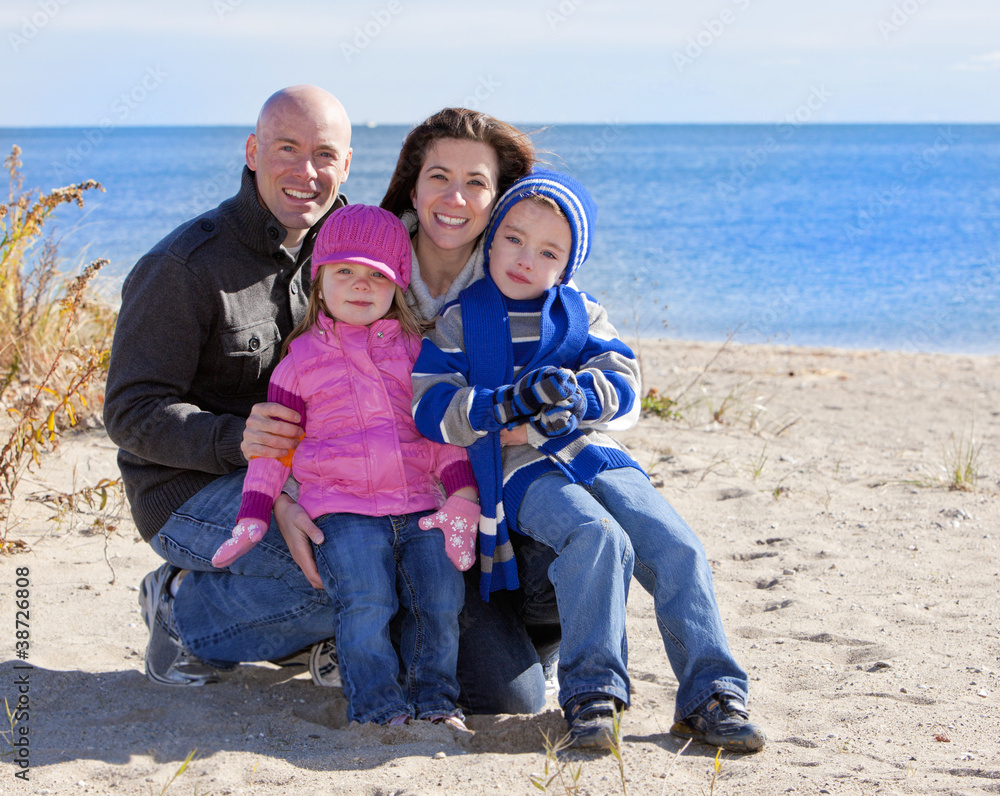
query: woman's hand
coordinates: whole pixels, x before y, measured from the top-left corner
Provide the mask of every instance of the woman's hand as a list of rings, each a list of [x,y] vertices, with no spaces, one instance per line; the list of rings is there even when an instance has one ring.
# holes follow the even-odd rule
[[[322,532],[313,522],[306,511],[287,494],[281,493],[274,503],[273,513],[293,559],[299,566],[308,581],[314,588],[322,589],[323,585],[316,565],[311,543],[321,544],[324,539]]]
[[[241,448],[244,458],[248,461],[254,457],[281,458],[296,448],[302,435],[301,418],[298,412],[281,404],[269,402],[254,405],[246,422]]]
[[[500,441],[502,446],[515,446],[528,444],[527,424],[523,424],[511,429],[500,429]]]

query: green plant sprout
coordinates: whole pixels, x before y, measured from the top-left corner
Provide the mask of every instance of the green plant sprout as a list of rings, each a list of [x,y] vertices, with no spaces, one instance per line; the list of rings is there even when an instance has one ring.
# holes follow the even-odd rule
[[[944,457],[945,461],[946,482],[950,490],[973,491],[978,477],[979,465],[979,458],[983,447],[983,443],[976,444],[974,426],[970,434],[970,439],[966,443],[964,431],[957,440],[954,434],[951,435],[951,448],[945,451]]]

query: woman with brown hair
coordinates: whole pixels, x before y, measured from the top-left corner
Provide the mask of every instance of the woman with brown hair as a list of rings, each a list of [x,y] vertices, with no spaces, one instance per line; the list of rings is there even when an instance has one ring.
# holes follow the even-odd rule
[[[405,140],[381,207],[402,218],[410,231],[414,257],[413,281],[407,296],[421,318],[431,323],[442,305],[454,299],[467,285],[483,276],[482,235],[497,198],[518,178],[528,173],[535,160],[534,149],[528,136],[506,123],[480,112],[447,107],[413,129]]]
[[[496,201],[514,181],[528,173],[536,160],[530,137],[510,125],[478,111],[446,107],[417,126],[407,135],[381,206],[399,216],[409,230],[413,249],[411,281],[405,297],[417,316],[430,326],[441,307],[456,298],[465,287],[484,276],[483,234]],[[524,586],[516,592],[495,592],[488,603],[478,598],[479,564],[466,573],[466,603],[460,618],[458,678],[461,689],[460,703],[473,713],[523,713],[540,711],[545,702],[545,667],[555,664],[560,636],[558,610],[546,572],[555,552],[525,537],[515,539],[515,553]]]

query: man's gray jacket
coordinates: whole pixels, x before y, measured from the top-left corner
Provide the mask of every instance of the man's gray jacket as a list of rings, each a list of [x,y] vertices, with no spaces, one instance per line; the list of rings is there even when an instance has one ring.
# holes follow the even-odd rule
[[[279,358],[282,341],[304,315],[308,297],[312,246],[322,220],[310,230],[296,261],[281,246],[287,231],[257,199],[253,172],[244,167],[240,192],[214,209],[178,227],[143,256],[125,280],[108,373],[104,417],[109,437],[120,447],[118,461],[134,520],[144,540],[150,540],[178,507],[218,477],[247,465],[240,448],[246,420],[253,405],[266,400],[269,377]],[[339,195],[333,209],[347,204]]]

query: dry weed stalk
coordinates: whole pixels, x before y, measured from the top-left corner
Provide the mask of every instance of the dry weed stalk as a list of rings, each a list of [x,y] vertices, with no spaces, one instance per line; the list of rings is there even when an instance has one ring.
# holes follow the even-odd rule
[[[555,741],[551,739],[548,733],[542,732],[545,750],[545,759],[543,775],[532,774],[529,778],[532,785],[544,793],[549,793],[552,786],[558,787],[561,793],[567,796],[579,796],[586,792],[581,783],[583,768],[582,763],[578,763],[575,768],[566,760],[560,759],[560,755],[571,747],[571,735],[568,733]],[[608,750],[617,762],[623,796],[628,796],[623,753],[623,739],[621,725],[624,710],[616,710],[614,715],[610,746]]]
[[[96,260],[70,279],[59,268],[58,243],[44,233],[44,226],[58,206],[72,202],[82,207],[84,191],[103,188],[93,180],[44,193],[23,190],[19,147],[15,146],[4,164],[10,176],[9,202],[0,205],[0,401],[13,424],[2,429],[6,438],[0,450],[0,553],[24,546],[7,540],[12,500],[24,471],[40,462],[40,453],[54,448],[65,429],[76,425],[82,416],[98,412],[115,320],[112,310],[91,297],[90,283],[108,260]]]
[[[709,791],[709,796],[713,796],[716,783],[720,773],[722,765],[722,748],[719,748],[714,759],[712,776]]]
[[[0,739],[2,739],[5,745],[10,747],[10,749],[0,749],[0,758],[13,757],[15,748],[14,744],[15,736],[15,728],[18,722],[15,716],[17,713],[16,705],[14,711],[11,710],[8,701],[4,696],[5,709],[8,725],[9,723],[9,732],[5,730],[0,730]]]
[[[578,763],[575,768],[566,761],[560,759],[559,755],[570,747],[571,738],[568,733],[555,741],[551,739],[548,733],[542,732],[545,754],[543,774],[539,775],[530,775],[529,779],[533,786],[544,793],[549,793],[550,786],[557,785],[566,796],[577,796],[582,793],[581,789],[580,780],[582,773],[582,763]]]
[[[195,757],[198,750],[196,748],[191,751],[177,770],[170,779],[164,786],[158,796],[163,796],[171,786],[187,769]],[[152,793],[152,789],[150,787],[150,793]]]

